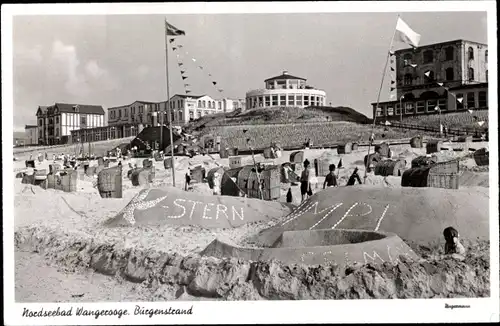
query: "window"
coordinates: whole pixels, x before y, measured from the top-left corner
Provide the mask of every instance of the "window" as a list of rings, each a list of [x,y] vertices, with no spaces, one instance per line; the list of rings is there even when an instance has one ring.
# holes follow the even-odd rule
[[[428,50],[423,52],[423,62],[424,64],[428,63],[432,63],[433,61],[433,52],[432,50]]]
[[[382,107],[381,109],[380,107],[376,109],[376,115],[377,117],[381,117],[382,115]]]
[[[387,115],[389,116],[393,116],[394,114],[394,108],[392,107],[388,107],[387,110]]]
[[[464,94],[460,93],[456,94],[456,99],[457,99],[456,103],[457,109],[458,110],[464,109]],[[458,100],[461,99],[461,101]]]
[[[202,101],[202,108],[205,108],[206,106],[206,101],[204,101],[206,100]]]
[[[475,108],[475,93],[473,92],[469,92],[471,93],[467,93],[467,109],[471,109]]]
[[[474,81],[474,70],[473,68],[469,68],[468,71],[468,80],[470,81]]]
[[[199,111],[197,113],[197,118],[201,118],[202,117],[202,113],[203,112]]]
[[[485,61],[487,64],[488,60],[488,50],[485,50]]]
[[[297,95],[296,98],[296,105],[298,106],[302,106],[302,95]]]
[[[59,128],[56,128],[55,131],[55,136],[58,137],[59,135]]]
[[[405,114],[410,114],[414,112],[414,103],[410,102],[411,103],[405,103]]]
[[[183,118],[182,112],[178,112],[180,122],[181,120],[182,122]]]
[[[434,81],[434,72],[432,71],[428,71],[428,75],[424,74],[424,82],[427,83],[432,83],[430,82]]]
[[[405,54],[403,58],[404,62],[404,65],[405,67],[410,65],[412,60],[412,55],[408,53],[409,54]]]
[[[209,100],[208,102],[208,108],[211,109],[212,108],[212,104]]]
[[[266,96],[265,99],[265,106],[267,107],[271,106],[271,98],[270,96]]]
[[[412,83],[412,79],[413,79],[411,74],[405,74],[404,77],[404,85],[411,85]]]
[[[272,106],[278,106],[278,97],[277,95],[273,95],[272,98]]]
[[[450,61],[454,59],[454,48],[452,46],[445,48],[445,59],[446,61]]]
[[[308,95],[304,95],[304,103],[303,101],[304,106],[309,106],[309,97]]]
[[[418,101],[416,105],[416,112],[419,113],[425,113],[425,102],[423,101]]]
[[[80,119],[80,124],[85,125],[86,125],[86,117],[84,116],[83,115]]]
[[[293,106],[295,105],[294,96],[295,95],[288,95],[288,104],[289,106]]]
[[[400,115],[401,113],[400,105],[398,102],[395,107],[395,111],[396,115]]]
[[[445,70],[446,75],[446,79],[447,81],[451,81],[454,80],[454,72],[453,68],[450,67]]]
[[[124,112],[124,117],[128,117],[128,111],[125,107]]]
[[[42,120],[39,120],[39,124],[37,125],[42,126],[43,124]]]
[[[286,106],[286,95],[280,95],[280,105],[282,106]]]
[[[191,109],[189,112],[189,116],[191,120],[192,119],[194,118],[194,113]]]
[[[469,47],[468,50],[468,58],[469,60],[473,60],[474,58],[474,51],[472,47]]]
[[[479,108],[486,108],[487,106],[487,92],[485,91],[480,91],[478,95]]]
[[[427,112],[431,113],[438,112],[435,109],[437,105],[437,101],[435,100],[427,100]]]
[[[437,104],[439,107],[441,111],[447,111],[448,107],[447,106],[447,100],[445,99],[438,99]]]

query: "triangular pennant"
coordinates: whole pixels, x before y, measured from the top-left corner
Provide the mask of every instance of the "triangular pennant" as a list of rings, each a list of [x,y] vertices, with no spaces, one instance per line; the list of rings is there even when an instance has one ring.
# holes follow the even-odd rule
[[[430,71],[426,71],[424,74],[425,76],[430,77]]]
[[[417,67],[417,64],[411,64],[409,65],[413,68]]]
[[[178,65],[181,66],[184,64],[181,62],[179,62]]]
[[[201,66],[197,66],[202,70],[203,70],[203,67]]]
[[[182,76],[183,81],[184,80],[188,78],[187,76]]]
[[[391,92],[395,90],[394,86],[393,88],[392,86],[390,89]]]
[[[440,111],[440,110],[439,106],[437,106],[433,109],[436,111]]]
[[[246,129],[244,129],[243,131],[244,135],[248,130]]]
[[[190,84],[184,84],[184,87],[186,87],[190,86]]]
[[[471,114],[473,114],[473,110],[469,109],[468,112]]]
[[[482,126],[485,122],[486,121],[478,121],[479,126]]]
[[[385,125],[387,126],[392,124],[388,121],[385,121]]]
[[[342,157],[339,161],[338,166],[337,164],[337,169],[338,169],[342,168],[343,164],[342,166]]]
[[[170,43],[174,42],[175,39],[170,39],[169,41]]]
[[[172,47],[173,52],[174,51],[177,50],[177,47]]]
[[[186,94],[188,94],[192,92],[189,90],[185,90]]]
[[[457,101],[460,103],[464,102],[463,101],[463,98],[461,97],[456,99],[458,100]]]
[[[395,84],[395,81],[393,80],[391,80],[390,84],[391,82],[391,85]]]
[[[223,89],[218,89],[219,92],[223,92]]]
[[[443,87],[444,84],[440,82],[437,83],[437,84],[442,87]]]
[[[192,58],[192,61],[195,62],[196,62],[196,59]]]
[[[183,45],[178,45],[177,47],[179,48],[183,48]]]
[[[183,74],[187,71],[181,70],[180,73]]]
[[[209,77],[213,77],[212,76],[209,72],[208,75]]]
[[[392,71],[394,71],[396,70],[392,67],[390,67],[391,72]]]
[[[218,82],[212,81],[212,84],[215,86],[217,83]]]

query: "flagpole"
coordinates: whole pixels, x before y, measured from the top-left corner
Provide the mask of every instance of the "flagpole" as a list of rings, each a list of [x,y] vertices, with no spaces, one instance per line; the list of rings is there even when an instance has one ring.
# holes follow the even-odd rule
[[[169,80],[168,57],[168,42],[167,23],[166,18],[164,22],[165,26],[164,34],[165,32],[165,38],[166,66],[165,64],[166,70],[166,87],[167,103],[166,101],[167,108],[166,112],[167,112],[169,124],[170,140],[171,156],[172,166],[171,164],[172,172],[172,177],[173,187],[176,187],[175,176],[175,164],[174,153],[173,138],[171,112],[170,104],[169,87]],[[163,111],[161,117],[161,129],[160,127],[161,147],[164,151],[163,142]]]
[[[369,144],[366,163],[365,165],[364,182],[366,184],[367,172],[370,161],[369,163],[369,156],[371,148],[372,141],[374,141],[371,136],[374,134],[374,130],[376,121],[377,113],[379,105],[381,92],[385,78],[387,66],[391,55],[391,51],[396,33],[397,29],[396,30],[397,25],[395,26],[393,35],[391,39],[390,44],[385,63],[383,71],[382,77],[378,94],[377,99],[374,116],[373,119],[372,130],[370,135]],[[398,15],[398,22],[400,16]]]

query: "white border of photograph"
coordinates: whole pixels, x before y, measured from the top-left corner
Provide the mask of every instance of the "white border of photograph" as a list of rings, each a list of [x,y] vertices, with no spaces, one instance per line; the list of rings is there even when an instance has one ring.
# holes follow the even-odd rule
[[[490,162],[498,162],[497,70],[496,3],[492,1],[419,1],[383,2],[367,2],[314,2],[272,3],[268,2],[250,3],[205,3],[131,4],[60,4],[2,5],[2,122],[3,142],[2,151],[3,165],[4,279],[4,305],[5,323],[22,325],[117,324],[143,324],[158,323],[167,324],[272,323],[313,323],[388,322],[499,322],[499,246],[498,207],[498,172],[494,165],[490,172],[490,193],[491,297],[479,299],[425,299],[391,300],[283,301],[231,302],[172,302],[138,303],[139,306],[151,309],[179,308],[184,309],[193,306],[193,314],[176,316],[125,316],[121,318],[103,316],[96,319],[91,317],[21,318],[24,307],[34,311],[49,310],[59,307],[63,309],[82,307],[86,309],[127,309],[133,314],[135,303],[41,304],[23,304],[14,302],[14,214],[12,185],[14,181],[12,160],[13,124],[12,19],[12,15],[45,15],[52,14],[65,15],[156,14],[263,13],[367,12],[394,12],[395,22],[398,13],[418,11],[423,12],[446,11],[487,11],[489,59],[489,99]],[[444,305],[470,305],[469,309],[446,309]]]

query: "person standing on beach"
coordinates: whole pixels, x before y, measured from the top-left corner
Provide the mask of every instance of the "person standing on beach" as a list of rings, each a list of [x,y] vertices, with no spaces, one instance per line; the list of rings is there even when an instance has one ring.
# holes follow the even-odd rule
[[[301,186],[300,186],[302,198],[302,202],[303,201],[313,194],[312,192],[311,185],[311,177],[312,177],[310,169],[310,164],[309,160],[306,159],[303,164],[304,164],[304,169],[302,172],[300,182],[301,180]]]
[[[337,179],[335,175],[335,164],[330,164],[329,169],[330,173],[325,177],[325,180],[323,185],[323,189],[326,189],[326,187],[336,187],[337,185]]]

